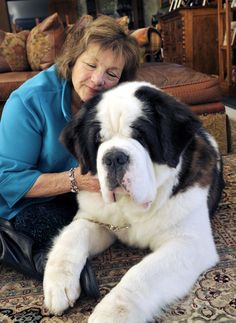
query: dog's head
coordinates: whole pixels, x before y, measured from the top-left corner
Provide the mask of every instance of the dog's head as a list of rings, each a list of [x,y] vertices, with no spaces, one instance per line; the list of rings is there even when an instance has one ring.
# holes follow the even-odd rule
[[[158,180],[154,165],[162,165],[170,169],[174,168],[178,165],[181,154],[201,125],[200,121],[193,114],[190,109],[147,82],[126,82],[99,95],[86,102],[78,113],[63,131],[61,138],[66,147],[79,161],[83,175],[88,172],[98,175],[104,200],[108,202],[114,201],[114,194],[128,194],[139,204],[147,205],[155,198]]]

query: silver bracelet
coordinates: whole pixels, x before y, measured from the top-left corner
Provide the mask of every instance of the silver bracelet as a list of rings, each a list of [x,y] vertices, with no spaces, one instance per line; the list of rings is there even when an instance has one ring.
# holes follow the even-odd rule
[[[74,175],[75,168],[71,168],[69,171],[69,178],[71,186],[70,191],[74,193],[78,193],[79,191],[79,187],[78,189],[77,183],[75,177],[75,173]]]

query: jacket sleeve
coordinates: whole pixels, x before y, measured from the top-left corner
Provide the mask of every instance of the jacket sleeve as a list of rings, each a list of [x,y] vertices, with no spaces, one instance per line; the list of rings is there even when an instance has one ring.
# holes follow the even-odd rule
[[[44,122],[42,113],[40,113],[40,102],[34,94],[33,99],[23,100],[15,91],[8,100],[4,108],[0,124],[0,194],[10,207],[14,206],[26,193],[32,186],[41,173],[37,168],[37,163],[39,159],[41,150],[43,126]]]

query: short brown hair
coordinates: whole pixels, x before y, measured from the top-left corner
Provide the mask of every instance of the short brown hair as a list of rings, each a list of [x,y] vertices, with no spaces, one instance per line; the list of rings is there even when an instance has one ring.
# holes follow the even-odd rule
[[[125,81],[129,81],[134,79],[139,65],[140,57],[139,46],[135,38],[127,34],[114,18],[107,16],[100,16],[94,20],[87,19],[87,23],[83,24],[79,23],[75,24],[69,33],[63,47],[61,55],[57,58],[56,62],[57,70],[59,77],[66,79],[71,81],[72,69],[77,59],[88,47],[91,43],[98,44],[100,48],[105,50],[109,49],[113,50],[116,55],[124,57],[125,61],[125,65],[121,75],[120,82]]]

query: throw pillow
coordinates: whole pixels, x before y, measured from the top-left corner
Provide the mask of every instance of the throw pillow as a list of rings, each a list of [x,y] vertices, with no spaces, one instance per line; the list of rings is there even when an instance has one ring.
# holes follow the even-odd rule
[[[29,69],[29,65],[27,60],[26,45],[26,41],[30,31],[22,31],[18,33],[11,33],[0,30],[0,72],[7,72],[24,71]]]
[[[145,60],[146,62],[148,56],[152,56],[154,57],[161,49],[162,41],[160,33],[156,28],[150,27],[144,27],[146,28],[141,28],[134,31],[131,34],[137,41],[140,46],[141,58],[141,62],[142,64]]]
[[[59,54],[65,39],[65,35],[66,35],[64,26],[57,12],[44,20],[32,29],[28,37],[27,42],[27,52],[28,60],[32,70],[42,70],[47,68],[53,64],[58,54]]]
[[[129,20],[128,16],[124,16],[116,19],[118,23],[122,28],[123,26],[123,28],[126,33],[129,33],[129,30],[128,26]]]

